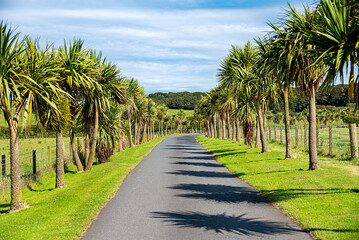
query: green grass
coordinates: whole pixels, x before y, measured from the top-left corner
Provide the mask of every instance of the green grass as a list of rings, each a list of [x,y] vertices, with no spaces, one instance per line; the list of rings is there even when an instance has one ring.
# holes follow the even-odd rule
[[[194,110],[183,110],[185,114],[186,118],[187,117],[193,116],[194,112]],[[175,114],[179,112],[181,110],[177,109],[168,109],[168,113],[171,115],[175,113]]]
[[[23,174],[28,174],[32,172],[32,151],[35,150],[37,151],[37,167],[39,170],[43,168],[48,166],[48,147],[52,147],[51,150],[51,161],[53,165],[55,162],[56,153],[55,149],[56,143],[56,138],[25,138],[19,140],[19,147],[21,168]],[[9,139],[0,139],[0,155],[6,155],[6,162],[9,163],[10,159],[10,146]],[[64,137],[65,150],[65,154],[69,156],[69,148],[70,150],[69,141],[70,143],[69,137]],[[8,163],[6,173],[10,175],[10,168]]]
[[[350,156],[350,147],[349,132],[348,127],[342,127],[336,128],[338,127],[333,126],[332,130],[333,144],[333,155],[338,157],[345,158]],[[324,128],[319,128],[319,143],[318,150],[324,154],[329,154],[329,128],[328,127]],[[298,141],[299,148],[304,149],[303,144],[304,145],[303,141],[304,135],[302,137],[302,131],[298,128]],[[294,146],[296,145],[295,134],[295,130],[292,125],[291,131],[291,135],[292,145]],[[281,131],[277,130],[277,141],[280,142],[280,132]],[[284,128],[283,126],[282,135],[283,142],[284,142],[285,136]],[[274,140],[274,132],[272,129],[272,134],[271,136]],[[267,129],[267,136],[269,136],[268,127]],[[359,130],[359,128],[357,128],[357,133]],[[359,140],[359,133],[358,135],[358,142]],[[307,130],[308,132],[308,125]]]
[[[251,149],[246,146],[230,140],[212,139],[198,135],[197,140],[215,156],[218,161],[239,177],[256,188],[266,197],[291,217],[297,220],[302,227],[318,239],[359,239],[359,167],[352,161],[341,161],[324,157],[319,157],[322,170],[318,171],[305,171],[308,167],[308,158],[307,153],[295,150],[296,159],[283,160],[285,147],[275,143],[270,143],[269,147],[272,151],[268,153],[260,153],[260,149]]]
[[[14,213],[0,215],[0,239],[78,239],[97,215],[100,210],[108,200],[112,198],[120,186],[123,180],[130,171],[139,163],[141,159],[151,151],[164,137],[161,137],[119,153],[111,158],[109,163],[94,166],[92,171],[79,174],[75,173],[75,167],[66,173],[65,180],[67,187],[58,190],[54,190],[55,180],[55,175],[53,172],[44,176],[39,183],[34,184],[23,190],[23,200],[30,207],[21,211]],[[0,198],[0,212],[4,213],[9,210],[9,204],[10,200],[9,196]]]

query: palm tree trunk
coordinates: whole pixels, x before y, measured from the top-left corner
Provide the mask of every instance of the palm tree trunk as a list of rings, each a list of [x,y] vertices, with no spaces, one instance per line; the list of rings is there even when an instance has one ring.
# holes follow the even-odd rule
[[[86,135],[84,141],[84,149],[85,165],[87,162],[88,157],[89,159],[89,154],[90,150],[89,152],[90,144],[90,137],[88,132],[86,132]]]
[[[260,103],[258,100],[256,103],[257,116],[258,122],[257,126],[260,128],[258,129],[257,127],[257,131],[259,130],[260,132],[260,137],[262,145],[262,153],[271,151],[268,148],[266,140],[266,132],[264,124],[265,124],[262,114]],[[257,139],[256,141],[256,146],[257,144]],[[257,135],[258,137],[258,134]]]
[[[286,152],[285,159],[290,159],[295,158],[292,152],[291,140],[290,131],[290,126],[289,107],[289,101],[288,97],[289,91],[289,86],[286,86],[283,91],[284,96],[285,112],[285,125],[286,143]]]
[[[8,124],[10,132],[10,168],[11,190],[11,195],[10,212],[21,210],[25,207],[22,200],[21,177],[20,161],[19,154],[19,138],[17,126],[17,121],[13,121],[10,114],[4,114],[4,115]]]
[[[55,189],[59,189],[65,187],[65,179],[64,172],[65,174],[64,167],[64,158],[63,143],[64,145],[63,139],[63,135],[61,130],[58,130],[56,134],[56,182]]]
[[[225,117],[223,117],[225,116],[221,117],[222,123],[222,139],[226,139],[226,128]]]
[[[119,147],[118,151],[121,152],[123,151],[123,144],[122,137],[120,137],[119,142]]]
[[[77,166],[78,173],[84,172],[83,171],[83,167],[80,159],[78,153],[78,149],[76,147],[75,141],[74,130],[72,126],[71,127],[69,132],[70,138],[70,143],[72,151],[76,166]]]
[[[260,126],[259,122],[258,117],[257,115],[256,128],[256,137],[255,144],[255,148],[260,148],[260,129],[259,124]]]
[[[86,164],[85,171],[88,171],[92,169],[93,159],[94,159],[96,147],[99,123],[99,116],[98,111],[96,108],[94,114],[95,112],[94,119],[95,117],[94,125],[94,129],[93,133],[91,146],[88,161],[87,159]]]
[[[131,118],[129,114],[128,118],[129,132],[129,141],[130,147],[133,147],[134,143],[133,145],[132,133],[132,129]]]
[[[228,136],[227,134],[228,139],[232,139],[232,137],[231,130],[232,132],[230,118],[228,111],[226,115],[227,117],[227,124]]]
[[[316,112],[315,93],[315,89],[312,85],[309,94],[309,170],[316,170],[320,169],[317,155],[316,132]]]
[[[240,143],[241,139],[240,138],[240,123],[238,118],[236,118],[236,131],[237,129],[236,134],[237,135],[236,138],[237,143]]]
[[[308,125],[304,124],[304,151],[308,150],[307,149],[307,138],[308,140],[307,135],[307,126]]]
[[[358,158],[358,151],[357,136],[356,127],[356,123],[353,123],[349,124],[349,126],[350,142],[351,154],[351,158]]]
[[[137,135],[138,131],[138,123],[136,118],[135,116],[134,124],[135,122],[134,127],[134,145],[138,145],[138,133]]]

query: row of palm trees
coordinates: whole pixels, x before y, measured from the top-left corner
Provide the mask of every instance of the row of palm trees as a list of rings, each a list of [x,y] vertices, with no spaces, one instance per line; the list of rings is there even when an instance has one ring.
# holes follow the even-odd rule
[[[254,127],[259,130],[256,139],[261,141],[262,152],[269,152],[266,140],[266,116],[271,106],[276,103],[279,97],[284,98],[284,117],[286,148],[285,158],[295,158],[292,152],[290,132],[289,97],[291,87],[295,86],[300,88],[303,94],[309,98],[309,113],[307,119],[309,123],[309,170],[315,170],[320,169],[317,156],[316,131],[316,108],[315,97],[320,85],[328,86],[334,83],[337,76],[344,78],[346,68],[349,67],[349,103],[354,96],[354,87],[359,79],[354,77],[354,69],[359,67],[359,2],[352,0],[321,0],[315,7],[305,6],[303,12],[299,12],[293,6],[289,5],[279,25],[269,24],[273,30],[263,38],[255,40],[255,44],[248,42],[242,46],[233,46],[228,55],[222,62],[218,71],[219,85],[208,93],[206,97],[201,100],[198,106],[198,111],[206,120],[206,127],[207,135],[211,137],[221,137],[216,125],[218,125],[218,118],[222,119],[221,125],[228,128],[228,134],[232,126],[236,126],[239,130],[238,121],[242,125],[244,134],[245,144],[253,145]],[[358,157],[357,149],[355,124],[359,119],[353,116],[357,108],[349,110],[347,121],[350,125],[350,134],[352,157]],[[232,124],[223,122],[228,115],[231,120]],[[356,99],[356,106],[359,102],[359,99]],[[222,137],[226,134],[223,129]]]
[[[0,107],[9,128],[10,136],[10,163],[11,195],[10,211],[16,211],[25,207],[22,198],[20,161],[19,154],[19,123],[20,119],[31,126],[32,115],[36,116],[37,122],[48,131],[56,132],[56,189],[65,187],[64,154],[63,139],[64,133],[69,133],[72,156],[79,173],[83,171],[91,171],[95,156],[99,163],[107,162],[109,158],[117,150],[123,151],[127,144],[131,147],[145,142],[154,138],[157,133],[162,136],[167,133],[182,132],[187,126],[183,126],[184,121],[188,122],[183,111],[170,115],[166,106],[156,104],[146,96],[144,90],[135,79],[122,77],[117,65],[109,61],[99,53],[91,49],[84,47],[84,42],[78,38],[68,42],[57,48],[50,44],[41,49],[39,39],[33,39],[27,36],[22,37],[5,22],[0,22]],[[84,149],[76,143],[75,138],[80,135],[84,135]]]

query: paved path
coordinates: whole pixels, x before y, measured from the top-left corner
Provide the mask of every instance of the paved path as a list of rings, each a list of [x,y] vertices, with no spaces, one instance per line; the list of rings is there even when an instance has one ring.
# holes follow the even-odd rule
[[[194,139],[193,135],[185,135],[167,138],[154,148],[152,152],[133,170],[125,180],[118,193],[104,208],[85,234],[83,239],[105,239],[144,240],[153,239],[157,240],[188,239],[192,240],[229,239],[311,239],[309,235],[304,232],[287,217],[269,203],[251,187],[230,173],[227,169],[223,167]]]

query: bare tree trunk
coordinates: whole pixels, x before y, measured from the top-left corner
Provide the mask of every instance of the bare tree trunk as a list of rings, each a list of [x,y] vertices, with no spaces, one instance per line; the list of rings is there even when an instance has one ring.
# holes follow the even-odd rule
[[[64,172],[65,174],[64,167],[64,158],[63,143],[64,145],[63,139],[63,135],[61,130],[59,130],[56,134],[56,182],[55,189],[59,189],[65,187],[65,179]]]
[[[89,154],[90,150],[89,152],[90,144],[90,138],[88,133],[86,133],[84,141],[84,151],[85,165],[86,163],[86,162],[89,157]]]
[[[134,145],[138,145],[138,125],[136,117],[135,119],[134,123],[135,121],[134,130]]]
[[[255,144],[255,148],[260,148],[260,135],[259,122],[258,117],[257,115],[256,128],[256,137]]]
[[[232,132],[230,118],[229,113],[226,114],[227,118],[227,126],[228,134],[227,135],[228,139],[232,139],[232,137],[231,130]]]
[[[238,118],[236,118],[236,128],[237,132],[236,130],[237,135],[236,139],[237,143],[240,143],[241,139],[240,138],[240,123]]]
[[[262,145],[262,153],[269,152],[270,152],[267,145],[266,138],[265,122],[263,118],[262,112],[261,109],[260,103],[258,100],[256,103],[257,117],[258,121],[257,128],[258,126],[257,131],[260,130],[260,137]],[[256,141],[256,148],[257,146],[257,139]],[[258,133],[257,136],[258,138]]]
[[[130,147],[133,147],[134,143],[133,145],[132,130],[132,125],[130,116],[128,116],[129,133],[129,141]]]
[[[316,132],[316,111],[315,94],[315,90],[314,86],[312,86],[309,93],[309,144],[309,170],[316,170],[320,169],[317,155]]]
[[[77,167],[78,173],[84,172],[83,171],[83,167],[80,159],[78,153],[78,148],[77,150],[75,142],[74,131],[72,127],[71,127],[69,132],[70,138],[70,143],[72,151],[73,154],[72,154],[75,161],[75,163]]]
[[[10,212],[21,210],[25,207],[22,200],[21,178],[21,174],[19,154],[19,139],[17,125],[17,121],[12,121],[10,114],[4,115],[6,119],[9,126],[10,134],[10,168],[11,190],[11,195]]]
[[[93,110],[96,112],[94,112],[95,114],[94,129],[93,133],[91,146],[88,161],[87,159],[86,164],[85,171],[88,171],[92,169],[93,160],[95,155],[96,146],[97,140],[98,131],[99,119],[99,115],[97,110]]]
[[[306,151],[308,146],[307,141],[308,137],[307,139],[307,126],[308,125],[304,124],[304,151]]]
[[[221,117],[222,123],[222,139],[226,139],[226,128],[225,117]]]
[[[123,144],[122,137],[120,137],[119,140],[119,146],[118,151],[121,152],[123,151]]]
[[[277,132],[276,129],[277,131],[277,127],[275,124],[274,129],[274,141],[277,142]]]
[[[272,137],[271,130],[272,132],[271,126],[270,124],[268,128],[269,128],[269,141],[273,140],[272,139]]]
[[[349,124],[350,144],[351,152],[351,158],[358,158],[358,148],[357,139],[356,124],[354,123],[350,123],[352,124]]]
[[[292,152],[291,139],[290,130],[290,126],[289,107],[289,101],[288,97],[289,91],[289,86],[288,86],[283,90],[285,107],[284,109],[285,111],[285,125],[286,143],[286,152],[285,159],[290,159],[295,158]],[[282,143],[282,140],[281,141]]]

